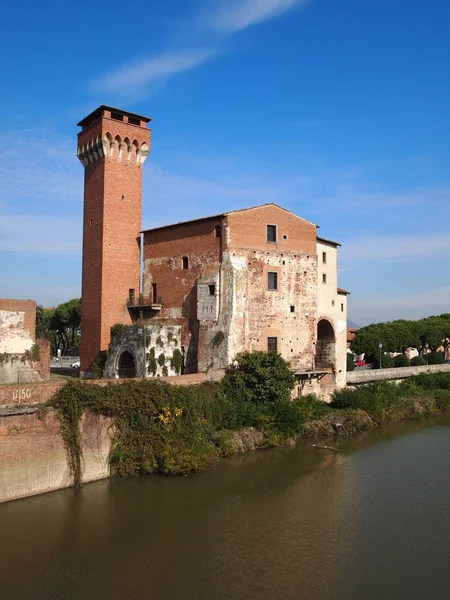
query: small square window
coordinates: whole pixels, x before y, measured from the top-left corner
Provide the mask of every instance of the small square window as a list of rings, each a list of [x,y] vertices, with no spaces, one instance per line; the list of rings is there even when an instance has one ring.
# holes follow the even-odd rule
[[[282,238],[286,241],[288,238],[287,234],[283,234]]]
[[[327,260],[327,257],[326,252],[322,252],[322,263],[325,264],[326,264]]]
[[[291,313],[295,312],[295,306],[293,305],[290,306],[290,311]]]
[[[278,289],[277,284],[277,272],[268,272],[268,290],[276,290]]]
[[[268,337],[267,340],[267,351],[270,352],[277,352],[277,337]]]
[[[276,225],[267,225],[267,241],[270,242],[276,242]]]
[[[333,299],[331,303],[332,305],[333,308],[335,306],[335,302]]]
[[[213,284],[208,286],[209,288],[209,294],[210,296],[214,296],[215,294],[215,284]]]
[[[326,273],[323,273],[322,276],[322,283],[326,284],[327,282],[327,277]]]

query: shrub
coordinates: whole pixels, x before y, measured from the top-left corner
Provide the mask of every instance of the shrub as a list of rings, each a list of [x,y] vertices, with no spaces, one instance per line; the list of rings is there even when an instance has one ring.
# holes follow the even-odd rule
[[[393,360],[390,356],[386,354],[382,354],[381,357],[381,362],[382,368],[392,368],[393,366]],[[378,355],[373,358],[372,364],[372,368],[375,369],[379,369],[380,367],[380,356]]]
[[[426,361],[423,357],[419,356],[416,356],[412,358],[410,362],[411,366],[422,366],[426,365]]]
[[[410,362],[407,357],[406,355],[399,355],[394,357],[393,362],[393,367],[408,367],[410,366]]]
[[[354,358],[353,360],[353,355],[347,352],[346,367],[347,372],[353,371],[355,369]]]
[[[224,396],[233,400],[242,400],[255,403],[277,402],[290,401],[291,392],[295,385],[295,377],[291,370],[289,365],[278,352],[270,352],[256,351],[254,352],[244,352],[237,355],[233,364],[229,366],[221,383],[221,388]]]
[[[432,365],[439,364],[443,364],[444,360],[443,353],[434,351],[428,354],[428,364]]]

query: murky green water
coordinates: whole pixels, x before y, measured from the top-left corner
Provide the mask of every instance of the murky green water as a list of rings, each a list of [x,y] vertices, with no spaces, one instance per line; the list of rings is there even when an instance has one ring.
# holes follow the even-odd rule
[[[432,424],[407,423],[341,442],[339,453],[307,447],[256,452],[228,460],[209,472],[193,478],[169,478],[151,477],[95,483],[78,490],[66,490],[49,495],[21,500],[0,506],[0,598],[5,599],[84,599],[225,600],[231,599],[280,600],[434,600],[450,598],[450,417]]]

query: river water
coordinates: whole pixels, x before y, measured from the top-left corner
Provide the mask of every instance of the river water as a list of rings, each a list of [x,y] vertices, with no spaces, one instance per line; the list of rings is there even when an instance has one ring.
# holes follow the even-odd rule
[[[212,470],[197,477],[116,479],[0,505],[0,599],[50,599],[254,600],[447,600],[450,596],[450,417],[433,422],[400,424],[339,442],[339,453],[306,446],[249,453],[228,459]]]

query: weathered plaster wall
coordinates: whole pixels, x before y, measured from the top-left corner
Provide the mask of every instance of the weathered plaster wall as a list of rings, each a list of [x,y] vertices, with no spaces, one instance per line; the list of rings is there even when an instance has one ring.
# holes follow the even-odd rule
[[[441,372],[450,372],[450,364],[443,364],[441,365],[430,365],[411,367],[407,367],[383,369],[360,369],[347,373],[347,384],[349,385],[369,383],[375,381],[388,380],[403,379],[414,375]]]
[[[128,327],[125,333],[117,333],[112,336],[104,371],[104,378],[113,379],[120,376],[120,357],[125,352],[129,352],[134,358],[136,370],[135,376],[139,378],[148,377],[175,376],[182,372],[177,372],[173,364],[174,351],[181,352],[180,342],[181,338],[181,325],[172,325],[166,321],[152,321],[150,325]]]
[[[20,354],[30,349],[35,340],[35,325],[36,305],[35,301],[29,300],[0,299],[0,353]]]
[[[55,413],[49,412],[42,420],[35,414],[4,416],[0,418],[0,502],[63,488],[73,484],[68,467],[65,447],[59,432],[60,425]],[[83,468],[82,481],[86,482],[107,477],[109,476],[108,456],[110,447],[109,421],[102,417],[89,415],[83,418],[80,426],[83,456]]]

